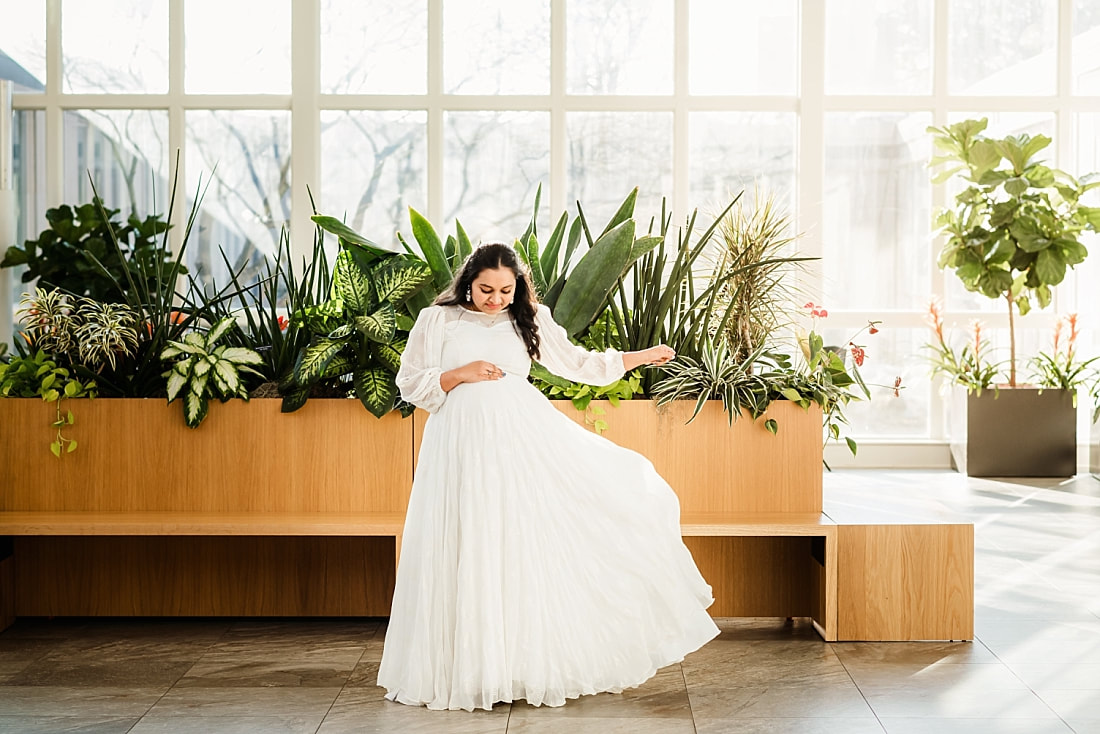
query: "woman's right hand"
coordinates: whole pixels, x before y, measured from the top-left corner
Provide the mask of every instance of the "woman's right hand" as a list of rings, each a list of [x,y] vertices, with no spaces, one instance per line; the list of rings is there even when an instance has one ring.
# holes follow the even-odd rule
[[[498,367],[494,364],[487,361],[480,360],[468,364],[460,368],[463,372],[464,382],[477,382],[489,380],[496,380],[502,378],[505,373]]]
[[[505,375],[504,371],[492,363],[484,360],[479,360],[443,373],[440,377],[440,383],[443,390],[448,393],[460,384],[500,379]]]

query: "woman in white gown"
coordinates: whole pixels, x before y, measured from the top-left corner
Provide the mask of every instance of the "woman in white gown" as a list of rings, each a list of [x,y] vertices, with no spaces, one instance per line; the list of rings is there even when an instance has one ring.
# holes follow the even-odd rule
[[[646,458],[584,429],[559,412],[527,379],[533,357],[553,373],[587,384],[609,385],[635,366],[666,363],[675,353],[665,345],[638,352],[591,353],[571,343],[545,306],[538,304],[525,272],[509,246],[493,243],[473,251],[449,290],[421,313],[408,339],[397,381],[403,398],[428,412],[408,508],[391,614],[377,680],[389,700],[436,709],[490,709],[494,703],[523,699],[534,705],[558,706],[581,695],[633,688],[719,634],[706,610],[713,597],[680,536],[678,498]]]

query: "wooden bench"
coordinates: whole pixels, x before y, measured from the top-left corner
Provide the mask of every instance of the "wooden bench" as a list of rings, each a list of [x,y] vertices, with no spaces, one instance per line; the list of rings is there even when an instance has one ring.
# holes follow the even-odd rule
[[[681,532],[705,578],[712,581],[715,594],[714,616],[809,617],[825,641],[837,641],[837,526],[823,513],[692,513],[681,516]]]
[[[99,536],[104,537],[390,537],[394,538],[394,559],[399,558],[404,517],[396,513],[255,513],[0,511],[0,535],[18,538]],[[749,598],[757,605],[754,616],[811,616],[824,640],[836,640],[836,525],[823,515],[697,514],[682,517],[681,528],[687,543],[696,538],[801,538],[820,542],[803,548],[794,566],[776,575],[771,564],[753,561],[750,567],[768,571],[750,579],[742,568],[737,585],[717,584],[728,604],[730,599]],[[8,608],[5,625],[14,619],[14,576],[10,569],[0,590],[0,609]],[[719,562],[724,568],[711,571],[728,579],[729,564],[722,554],[696,550],[703,564]],[[156,570],[146,567],[146,576]]]
[[[25,616],[76,615],[199,616],[232,614],[274,616],[381,616],[388,613],[404,521],[402,513],[268,513],[33,511],[0,511],[0,630],[12,623],[19,608]],[[379,562],[388,552],[370,541],[392,539],[393,564],[380,569]]]
[[[973,639],[973,525],[915,520],[912,516],[841,508],[825,514],[697,513],[681,516],[681,531],[702,573],[715,586],[714,616],[809,617],[824,640]],[[335,594],[332,587],[348,584],[339,575],[313,586],[280,590],[270,576],[285,562],[315,568],[304,576],[320,574],[351,559],[350,579],[357,579],[354,563],[377,565],[343,546],[331,552],[312,546],[288,549],[284,558],[226,570],[228,555],[194,546],[196,554],[210,553],[210,564],[187,564],[181,582],[166,584],[161,606],[143,606],[158,596],[150,589],[178,568],[154,550],[106,545],[102,559],[88,565],[99,578],[70,580],[65,595],[61,613],[71,614],[73,594],[87,593],[93,601],[79,613],[194,614],[203,611],[204,597],[215,596],[213,612],[263,613],[263,596],[284,593],[322,597],[312,613],[349,614],[359,608],[341,606],[347,594],[374,593],[388,584],[381,598],[387,607],[399,556],[404,519],[400,513],[261,513],[0,511],[0,535],[28,544],[48,538],[53,542],[29,547],[23,574],[36,575],[40,555],[52,555],[42,567],[52,576],[65,561],[54,554],[97,552],[100,546],[81,545],[80,538],[160,539],[243,538],[268,539],[393,538],[394,568],[369,589],[351,587]],[[0,558],[0,629],[14,622],[16,583],[14,558]],[[210,591],[196,574],[241,576],[240,585],[254,584],[255,589],[218,608],[217,597],[224,597],[225,581]],[[103,600],[91,584],[135,596],[127,607],[125,599]],[[45,586],[32,609],[45,614],[56,599]],[[198,596],[198,608],[178,598],[189,587]],[[259,554],[268,558],[279,555],[278,546],[266,545]],[[255,610],[232,606],[258,595]],[[113,576],[112,560],[130,568],[124,575]],[[175,554],[187,556],[192,546],[180,546]],[[38,588],[24,579],[19,588]]]

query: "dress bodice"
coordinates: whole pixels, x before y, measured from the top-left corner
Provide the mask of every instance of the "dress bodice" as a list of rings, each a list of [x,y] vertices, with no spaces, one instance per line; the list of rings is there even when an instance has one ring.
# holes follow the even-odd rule
[[[445,323],[441,363],[441,370],[446,371],[479,360],[491,362],[501,368],[505,373],[526,377],[530,371],[531,360],[508,312],[493,316],[459,307],[452,308]]]
[[[410,333],[396,381],[403,399],[433,413],[443,407],[447,397],[440,383],[441,373],[481,360],[493,363],[508,375],[523,379],[529,375],[531,363],[524,341],[515,328],[509,313],[503,313],[495,316],[467,309],[459,305],[436,305],[422,310]],[[551,372],[571,380],[596,385],[607,385],[622,377],[625,369],[622,355],[620,351],[590,352],[571,342],[564,328],[555,322],[549,308],[538,304],[534,318],[540,342],[538,361]]]

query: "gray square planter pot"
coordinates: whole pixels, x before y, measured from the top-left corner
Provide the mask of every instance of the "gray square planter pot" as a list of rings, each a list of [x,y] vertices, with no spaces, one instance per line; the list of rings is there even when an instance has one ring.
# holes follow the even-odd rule
[[[981,395],[970,394],[965,397],[965,420],[966,432],[962,442],[951,444],[952,464],[960,471],[974,477],[1069,477],[1076,474],[1076,409],[1073,405],[1073,393],[1065,390],[1018,387],[982,391]]]

